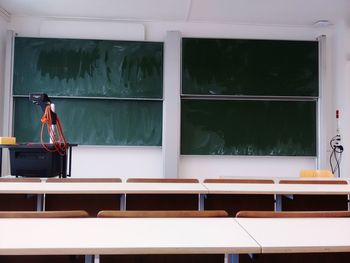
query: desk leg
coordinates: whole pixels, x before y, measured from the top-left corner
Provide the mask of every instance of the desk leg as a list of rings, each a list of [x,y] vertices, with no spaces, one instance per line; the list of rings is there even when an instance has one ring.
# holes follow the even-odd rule
[[[70,146],[69,149],[69,162],[68,171],[68,175],[66,176],[71,177],[71,171],[72,157],[72,146]]]
[[[206,201],[204,201],[206,197],[206,194],[199,194],[198,197],[198,210],[204,210],[204,202]]]
[[[0,148],[0,178],[2,175],[2,148]]]
[[[239,254],[225,254],[224,262],[227,263],[239,263]]]
[[[121,211],[125,211],[126,209],[126,194],[120,194],[120,209]]]
[[[44,211],[44,195],[42,194],[37,194],[37,211]]]
[[[95,255],[94,258],[94,263],[100,263],[100,260],[99,255]]]
[[[85,255],[85,263],[94,263],[94,256],[92,255]]]
[[[282,196],[278,194],[275,194],[275,211],[282,211]]]

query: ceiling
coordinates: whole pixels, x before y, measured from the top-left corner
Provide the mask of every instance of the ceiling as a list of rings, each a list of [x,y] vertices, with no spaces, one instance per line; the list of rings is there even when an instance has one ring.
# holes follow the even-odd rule
[[[319,20],[328,20],[335,24],[341,20],[350,21],[350,0],[0,0],[0,7],[6,10],[10,15],[77,18],[91,18],[125,20],[150,21],[179,21],[229,23],[266,24],[289,25],[310,25]]]

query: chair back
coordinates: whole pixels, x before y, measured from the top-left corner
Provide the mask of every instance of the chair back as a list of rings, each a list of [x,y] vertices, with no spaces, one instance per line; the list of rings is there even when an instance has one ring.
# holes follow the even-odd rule
[[[179,178],[130,178],[126,180],[129,183],[199,183],[198,179]]]
[[[241,183],[254,184],[274,184],[274,181],[269,179],[206,179],[202,182],[207,183],[230,183],[237,184]]]
[[[12,177],[14,178],[4,177],[0,177],[0,182],[39,182],[40,184],[41,180],[40,178],[20,178]]]
[[[239,211],[236,215],[237,218],[324,218],[345,217],[350,217],[350,211],[297,211],[285,212],[263,211]]]
[[[89,215],[86,211],[82,210],[71,210],[67,211],[0,211],[0,218],[81,218],[88,217]]]
[[[281,180],[280,179],[279,184],[333,184],[348,184],[347,181],[343,180]]]
[[[49,178],[45,181],[48,183],[118,183],[122,182],[120,178]]]
[[[220,210],[204,211],[192,210],[193,211],[188,210],[180,211],[129,211],[109,210],[105,210],[98,213],[97,217],[112,218],[191,218],[196,217],[194,218],[207,217],[228,217],[228,212]]]

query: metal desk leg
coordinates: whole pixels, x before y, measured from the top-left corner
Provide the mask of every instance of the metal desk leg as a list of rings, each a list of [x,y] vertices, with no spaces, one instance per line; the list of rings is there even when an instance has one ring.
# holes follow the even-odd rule
[[[227,263],[239,263],[239,254],[225,254],[224,262]]]
[[[0,178],[2,175],[2,151],[3,151],[1,147],[0,149]]]
[[[69,146],[69,162],[68,171],[68,175],[66,176],[71,177],[71,170],[72,156],[72,146]]]
[[[94,256],[92,255],[85,255],[85,263],[94,263]]]
[[[120,209],[121,211],[125,211],[126,209],[126,194],[120,194]]]
[[[43,194],[37,194],[37,211],[44,211],[44,198]]]
[[[206,197],[206,194],[199,194],[198,197],[198,210],[204,210],[204,202],[206,201],[204,201]]]
[[[282,211],[282,196],[278,194],[275,194],[275,211]]]

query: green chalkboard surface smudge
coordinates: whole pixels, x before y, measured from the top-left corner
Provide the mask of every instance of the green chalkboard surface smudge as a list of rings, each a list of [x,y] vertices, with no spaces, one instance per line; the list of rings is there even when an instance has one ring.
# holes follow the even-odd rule
[[[297,96],[318,97],[319,68],[318,58],[319,54],[317,41],[296,41],[276,40],[212,39],[184,38],[182,42],[182,94],[222,95],[241,95],[264,96]]]
[[[13,85],[14,89],[14,95],[27,95],[31,92],[44,91],[52,96],[105,97],[138,98],[162,98],[163,72],[163,44],[158,42],[116,41],[92,40],[62,39],[34,38],[16,37],[15,42],[14,73]]]
[[[64,131],[66,137],[69,142],[88,145],[127,145],[150,146],[160,146],[162,138],[162,101],[137,101],[103,100],[77,99],[54,99],[57,114],[61,121]],[[41,124],[40,119],[42,115],[41,108],[33,104],[26,98],[15,98],[15,135],[18,142],[40,142],[40,134]]]
[[[275,155],[280,156],[316,156],[316,101],[226,101],[204,100],[182,100],[181,115],[181,154],[204,155],[262,155],[271,156]]]

